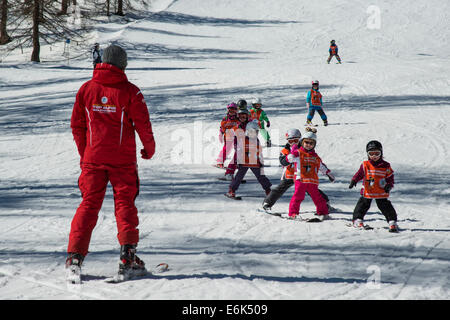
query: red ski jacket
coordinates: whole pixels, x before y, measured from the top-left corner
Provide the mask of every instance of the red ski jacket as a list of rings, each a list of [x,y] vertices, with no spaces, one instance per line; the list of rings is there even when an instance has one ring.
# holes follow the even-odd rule
[[[137,162],[136,154],[135,129],[147,153],[151,158],[155,151],[155,143],[148,111],[144,98],[139,88],[129,82],[124,72],[115,66],[101,62],[95,68],[92,80],[88,81],[82,85],[77,94],[71,118],[71,129],[81,158],[81,162],[86,163],[116,165],[129,165]]]

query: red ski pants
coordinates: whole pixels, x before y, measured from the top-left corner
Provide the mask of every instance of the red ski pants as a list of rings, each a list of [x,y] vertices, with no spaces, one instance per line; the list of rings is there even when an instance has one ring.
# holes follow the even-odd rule
[[[136,165],[118,167],[106,165],[83,164],[81,174],[78,182],[82,197],[82,201],[76,212],[71,224],[71,229],[69,237],[68,252],[74,252],[79,253],[86,257],[87,254],[92,232],[97,222],[99,212],[101,208],[105,194],[108,182],[111,182],[113,190],[115,209],[115,214],[118,232],[117,237],[120,245],[129,244],[137,244],[139,239],[138,220],[137,209],[134,203],[139,191],[139,180]]]
[[[305,193],[308,192],[316,207],[317,215],[324,215],[328,214],[328,208],[327,204],[325,200],[321,195],[318,188],[318,185],[311,183],[304,183],[299,180],[295,180],[295,190],[290,202],[289,207],[289,216],[295,215],[299,214],[301,202],[305,199]]]

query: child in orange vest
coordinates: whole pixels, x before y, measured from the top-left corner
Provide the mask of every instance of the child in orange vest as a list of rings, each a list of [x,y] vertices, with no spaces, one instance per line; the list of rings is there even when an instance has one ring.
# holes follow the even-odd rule
[[[251,170],[264,190],[266,195],[270,194],[272,184],[268,178],[264,175],[263,168],[263,160],[262,147],[259,142],[258,135],[259,126],[254,120],[246,125],[245,136],[236,135],[234,144],[237,156],[238,171],[236,174],[229,187],[229,192],[224,195],[235,200],[240,200],[241,198],[235,196],[235,193],[239,187],[242,181],[249,168]]]
[[[297,145],[300,143],[301,135],[300,131],[297,129],[289,129],[286,134],[287,143],[281,151],[279,158],[280,163],[283,167],[283,171],[280,184],[276,187],[272,189],[269,195],[264,199],[263,204],[263,210],[270,213],[272,207],[278,200],[290,187],[294,185],[295,169],[295,163],[290,163],[287,158],[288,158],[291,149],[294,144]],[[319,192],[326,202],[329,209],[333,208],[328,204],[329,199],[325,193],[319,189]],[[330,172],[328,175],[330,181],[334,182],[334,177]]]
[[[335,40],[331,40],[330,45],[329,52],[329,56],[327,60],[328,65],[329,64],[333,56],[336,56],[336,60],[337,59],[339,64],[341,64],[341,60],[339,55],[338,54],[338,48],[335,42]]]
[[[391,203],[388,199],[390,190],[394,187],[394,173],[389,163],[383,160],[383,152],[381,143],[373,139],[367,144],[366,149],[368,156],[368,160],[363,162],[358,171],[353,177],[349,186],[350,189],[357,185],[358,181],[363,180],[363,187],[361,190],[361,196],[355,207],[353,214],[353,227],[364,228],[363,220],[365,215],[369,209],[373,198],[388,222],[390,232],[398,232],[397,219],[397,214]]]
[[[237,116],[237,111],[238,107],[235,103],[231,103],[227,105],[227,114],[222,120],[220,125],[219,134],[219,141],[224,144],[224,145],[218,156],[216,165],[215,166],[219,168],[224,168],[224,163],[227,157],[233,149],[233,145],[234,137],[231,130],[240,122]]]
[[[249,112],[246,108],[244,109],[239,109],[238,113],[238,123],[232,128],[234,132],[229,136],[233,135],[233,141],[229,142],[231,146],[230,149],[233,149],[235,137],[238,139],[245,135],[246,126],[251,120],[249,119],[250,115],[249,116]],[[228,181],[232,181],[235,171],[237,167],[237,155],[235,150],[233,157],[230,161],[226,169],[224,177],[218,179]]]
[[[301,145],[300,149],[297,145],[292,146],[291,153],[288,157],[289,161],[295,163],[295,190],[290,202],[289,209],[289,217],[294,220],[299,213],[301,203],[304,199],[305,193],[308,192],[316,206],[317,217],[322,221],[329,218],[329,213],[327,203],[321,195],[318,189],[319,182],[318,171],[321,171],[322,174],[330,176],[330,170],[323,164],[321,159],[314,150],[317,142],[316,129],[307,127],[306,132],[301,140]]]
[[[310,91],[308,91],[306,101],[306,106],[308,109],[308,113],[307,118],[306,125],[312,125],[312,120],[316,111],[318,112],[322,120],[323,120],[324,126],[328,125],[327,117],[322,107],[322,95],[319,91],[319,82],[318,80],[314,80],[313,82],[312,80],[312,87]]]

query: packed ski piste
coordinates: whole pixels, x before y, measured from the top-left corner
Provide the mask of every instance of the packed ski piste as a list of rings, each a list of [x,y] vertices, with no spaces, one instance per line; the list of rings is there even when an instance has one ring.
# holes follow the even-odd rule
[[[163,299],[366,299],[450,298],[450,280],[448,275],[450,171],[449,60],[444,43],[449,36],[450,5],[436,1],[379,2],[381,24],[361,24],[363,17],[379,14],[374,8],[348,1],[333,1],[322,4],[288,0],[282,3],[259,1],[157,1],[148,3],[132,1],[134,12],[99,20],[88,42],[72,48],[86,54],[70,61],[57,61],[60,47],[43,45],[41,64],[24,64],[20,48],[2,57],[0,122],[1,126],[2,187],[0,223],[0,298]],[[439,42],[430,34],[439,34]]]

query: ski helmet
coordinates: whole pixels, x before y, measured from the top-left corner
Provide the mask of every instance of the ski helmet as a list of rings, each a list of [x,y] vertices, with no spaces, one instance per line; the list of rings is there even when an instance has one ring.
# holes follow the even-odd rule
[[[366,152],[372,151],[373,150],[377,150],[381,151],[382,154],[383,152],[382,144],[378,141],[374,140],[370,141],[369,141],[366,146]]]
[[[233,102],[227,105],[227,109],[237,109],[237,107],[236,103]]]
[[[335,40],[331,40],[330,43],[333,44],[335,43]]]
[[[259,129],[259,127],[257,121],[252,121],[248,123],[247,122],[246,129],[246,136],[257,136]]]
[[[319,86],[319,81],[318,80],[314,80],[313,82],[312,80],[312,86],[316,85]]]
[[[237,105],[239,109],[246,109],[247,107],[247,101],[243,99],[241,99],[237,101]]]
[[[254,106],[258,105],[260,106],[262,105],[261,100],[260,98],[255,98],[253,99],[252,100],[252,105]]]
[[[316,136],[317,130],[314,128],[307,127],[306,129],[306,133],[302,136],[301,140],[301,144],[302,143],[304,139],[308,139],[316,141],[315,142],[314,148],[316,146],[317,142],[317,134]]]
[[[286,139],[288,140],[293,139],[297,139],[295,138],[301,139],[301,134],[300,130],[296,129],[289,129],[286,133]]]

